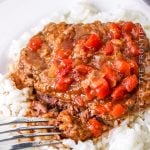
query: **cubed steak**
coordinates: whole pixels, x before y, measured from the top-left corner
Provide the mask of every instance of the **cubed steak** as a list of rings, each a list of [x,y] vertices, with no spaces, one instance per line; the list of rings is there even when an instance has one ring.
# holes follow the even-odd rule
[[[142,59],[141,55],[144,55],[149,52],[150,48],[149,41],[142,27],[139,23],[126,22],[122,21],[114,23],[113,22],[103,23],[96,21],[97,22],[86,24],[68,24],[63,22],[58,24],[54,23],[50,23],[40,32],[31,38],[26,47],[22,49],[18,63],[15,70],[12,74],[12,78],[16,84],[17,88],[21,89],[25,87],[29,87],[33,88],[34,101],[32,99],[32,111],[31,116],[37,116],[54,118],[51,124],[55,124],[62,133],[61,138],[71,138],[75,140],[85,140],[91,138],[99,137],[104,132],[113,127],[115,120],[119,120],[128,114],[134,112],[138,112],[141,107],[149,106],[145,102],[141,102],[138,95],[139,91],[139,70],[140,66],[139,59]],[[143,57],[143,63],[145,58]]]

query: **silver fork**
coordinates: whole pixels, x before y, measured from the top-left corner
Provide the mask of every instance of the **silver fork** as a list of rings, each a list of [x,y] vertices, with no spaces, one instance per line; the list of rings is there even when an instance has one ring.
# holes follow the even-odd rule
[[[61,134],[60,132],[56,132],[38,133],[21,134],[20,135],[19,131],[31,130],[48,129],[56,129],[56,127],[54,126],[20,126],[22,127],[18,127],[7,129],[2,129],[0,132],[0,137],[2,137],[4,133],[18,132],[19,134],[17,135],[12,135],[9,137],[0,139],[0,146],[2,142],[4,142],[9,141],[22,138],[28,138],[44,136],[52,136],[56,135]],[[35,123],[44,122],[48,122],[48,119],[42,118],[29,118],[25,117],[19,118],[13,117],[10,117],[6,118],[0,118],[0,127],[3,127],[7,125],[15,125],[23,123]],[[21,143],[16,143],[9,146],[11,146],[10,149],[13,150],[21,149],[25,148],[34,147],[38,147],[42,146],[49,145],[61,144],[61,141],[56,141],[46,140],[48,141],[43,141],[37,142],[37,141]]]

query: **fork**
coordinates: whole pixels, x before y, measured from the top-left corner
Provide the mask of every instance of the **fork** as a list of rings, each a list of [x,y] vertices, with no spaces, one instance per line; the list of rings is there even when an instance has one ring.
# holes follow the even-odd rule
[[[6,125],[15,125],[23,123],[33,123],[48,122],[48,119],[42,118],[32,118],[24,117],[20,118],[14,117],[9,117],[7,118],[0,118],[0,127],[6,127]],[[61,141],[47,140],[46,141],[42,141],[38,142],[36,141],[21,143],[14,144],[10,145],[10,150],[14,150],[33,147],[38,147],[42,146],[49,145],[61,144]],[[1,139],[0,140],[0,146],[2,142],[9,141],[22,138],[30,138],[44,136],[52,136],[62,134],[59,132],[48,132],[46,133],[35,133],[23,134],[13,135],[9,137]],[[17,132],[21,131],[30,130],[49,129],[56,129],[56,127],[54,126],[20,126],[22,127],[17,127],[8,129],[4,129],[0,131],[0,136],[1,136],[5,133]]]

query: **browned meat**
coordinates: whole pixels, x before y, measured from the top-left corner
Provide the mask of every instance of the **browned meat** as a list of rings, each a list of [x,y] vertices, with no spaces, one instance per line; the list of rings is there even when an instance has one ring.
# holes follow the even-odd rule
[[[111,126],[113,126],[114,121],[128,113],[137,111],[139,107],[146,107],[150,102],[145,98],[145,101],[139,100],[139,87],[147,86],[147,82],[143,82],[141,86],[139,82],[140,77],[139,70],[142,66],[140,62],[144,62],[147,57],[140,57],[149,54],[150,49],[149,42],[140,24],[130,22],[106,23],[104,24],[98,21],[88,24],[71,24],[61,23],[57,24],[53,23],[48,24],[40,33],[31,38],[26,48],[22,49],[20,56],[20,58],[12,77],[18,88],[31,87],[34,89],[34,93],[35,99],[32,104],[33,112],[29,114],[32,116],[53,117],[53,121],[49,124],[55,124],[63,133],[62,138],[66,138],[68,137],[77,140],[85,140],[89,138],[98,137]],[[149,97],[149,92],[147,89],[142,96],[144,97]]]

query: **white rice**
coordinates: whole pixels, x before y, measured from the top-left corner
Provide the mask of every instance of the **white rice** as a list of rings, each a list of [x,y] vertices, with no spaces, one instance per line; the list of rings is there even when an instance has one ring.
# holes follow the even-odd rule
[[[29,106],[28,102],[27,101],[28,98],[31,90],[29,88],[25,88],[21,90],[20,90],[16,88],[14,83],[11,80],[8,75],[0,75],[0,116],[6,117],[11,116],[22,116],[26,114],[26,111]]]
[[[44,25],[45,25],[49,22],[57,22],[64,21],[70,23],[86,22],[91,22],[96,20],[100,20],[103,22],[113,21],[126,20],[130,20],[134,22],[138,22],[142,24],[149,38],[150,38],[150,21],[142,12],[133,10],[125,9],[119,9],[101,12],[96,9],[96,8],[85,2],[79,4],[69,11],[62,13],[58,12],[42,20],[39,25],[26,32],[18,39],[13,41],[10,47],[9,52],[9,56],[12,61],[15,62],[19,56],[20,50],[24,47],[31,36],[35,34],[42,29]],[[122,122],[120,126],[113,129],[109,132],[107,136],[102,136],[96,144],[91,140],[83,142],[80,141],[77,143],[70,139],[63,140],[63,144],[64,144],[75,150],[99,150],[103,149],[107,150],[150,150],[150,109],[147,109],[144,113],[133,122],[131,123],[129,119],[127,119],[123,122]],[[15,86],[13,82],[9,78],[7,75],[0,75],[0,116],[24,116],[29,105],[28,106],[27,98],[29,97],[30,89],[26,88],[22,90],[18,90]],[[48,149],[48,147],[43,147],[43,149]],[[49,146],[49,150],[54,148],[50,147]],[[130,122],[130,127],[127,126]]]

